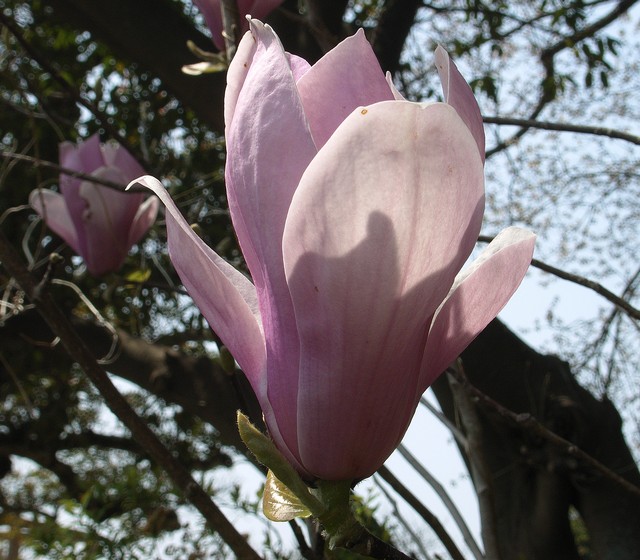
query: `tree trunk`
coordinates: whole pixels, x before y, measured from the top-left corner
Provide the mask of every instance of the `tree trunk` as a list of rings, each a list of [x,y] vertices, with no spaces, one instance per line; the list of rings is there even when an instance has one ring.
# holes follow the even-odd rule
[[[525,423],[510,422],[489,407],[478,405],[478,415],[481,426],[483,458],[491,478],[497,540],[502,560],[525,558],[529,560],[565,560],[580,557],[569,522],[571,505],[580,513],[589,536],[588,547],[594,559],[631,560],[637,558],[640,547],[640,497],[575,457],[571,451],[533,433]],[[462,354],[464,371],[471,384],[508,409],[519,414],[530,414],[550,430],[567,440],[631,483],[640,486],[640,473],[622,435],[622,421],[610,401],[597,399],[577,383],[567,364],[556,357],[541,355],[530,348],[496,319]],[[458,417],[456,407],[446,376],[442,376],[433,388],[446,416],[455,422]]]

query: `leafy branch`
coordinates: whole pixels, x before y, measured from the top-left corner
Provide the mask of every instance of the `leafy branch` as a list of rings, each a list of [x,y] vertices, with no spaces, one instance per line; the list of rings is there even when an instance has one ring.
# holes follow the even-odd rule
[[[0,232],[0,260],[7,271],[18,283],[64,346],[71,357],[81,368],[101,393],[109,407],[131,432],[134,438],[167,473],[184,495],[203,515],[212,529],[218,532],[240,560],[260,560],[260,557],[211,499],[177,458],[166,448],[155,434],[140,418],[113,384],[106,373],[97,363],[92,353],[75,331],[48,291],[46,285],[38,281],[28,270],[4,235]]]

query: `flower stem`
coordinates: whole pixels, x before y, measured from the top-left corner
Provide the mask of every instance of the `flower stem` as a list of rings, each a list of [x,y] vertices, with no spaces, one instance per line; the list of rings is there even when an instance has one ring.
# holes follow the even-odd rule
[[[327,509],[318,517],[327,534],[330,548],[341,547],[361,555],[372,558],[388,560],[411,560],[411,558],[387,543],[370,534],[356,519],[351,508],[350,500],[351,490],[351,481],[325,481],[319,480],[314,492]]]

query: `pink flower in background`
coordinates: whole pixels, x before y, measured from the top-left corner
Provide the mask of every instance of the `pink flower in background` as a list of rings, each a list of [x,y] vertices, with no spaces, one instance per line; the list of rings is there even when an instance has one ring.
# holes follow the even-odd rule
[[[195,4],[202,14],[211,33],[214,44],[221,51],[225,49],[225,42],[222,34],[223,30],[223,25],[220,0],[193,0]],[[279,6],[285,0],[238,0],[237,4],[240,17],[241,31],[243,33],[247,31],[249,26],[246,16],[250,15],[258,19],[263,19],[271,12]]]
[[[503,307],[523,278],[533,253],[534,235],[518,228],[505,229],[471,266],[460,272],[475,245],[484,212],[484,137],[481,116],[473,93],[441,47],[435,54],[447,102],[421,104],[404,101],[385,77],[362,31],[342,42],[312,67],[300,58],[285,53],[273,30],[254,19],[229,69],[225,106],[227,150],[226,183],[232,219],[253,283],[217,255],[194,234],[160,183],[150,176],[138,181],[155,191],[166,205],[169,248],[173,264],[197,305],[246,373],[261,405],[269,431],[280,450],[304,476],[332,480],[364,478],[380,467],[402,439],[424,391]]]
[[[119,192],[108,187],[63,174],[60,178],[60,193],[42,189],[33,190],[29,199],[31,205],[53,231],[66,241],[76,253],[82,256],[90,273],[97,276],[119,269],[126,257],[130,248],[141,239],[155,220],[159,204],[155,196],[144,201],[144,194]],[[101,144],[97,134],[77,146],[69,142],[59,144],[60,166],[124,185],[145,171],[132,156],[119,145]]]

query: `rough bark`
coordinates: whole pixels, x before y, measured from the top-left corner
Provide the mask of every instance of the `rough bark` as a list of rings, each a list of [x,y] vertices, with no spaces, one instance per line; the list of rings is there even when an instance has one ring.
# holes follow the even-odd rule
[[[574,506],[584,520],[594,557],[601,559],[632,560],[640,548],[640,498],[579,460],[571,452],[531,433],[525,425],[510,423],[494,411],[478,404],[485,460],[490,471],[497,522],[497,539],[503,559],[525,558],[535,560],[579,558],[569,523],[569,507]],[[578,447],[631,483],[640,486],[640,473],[624,440],[620,416],[610,401],[597,399],[578,384],[566,363],[555,357],[537,353],[496,320],[463,353],[462,358],[467,379],[481,391],[513,412],[532,415],[552,431]],[[444,412],[454,421],[457,417],[456,406],[445,376],[433,386]]]
[[[382,9],[379,21],[371,38],[374,49],[383,69],[394,74],[400,69],[400,59],[405,42],[413,25],[418,10],[424,3],[420,0],[389,0]]]

